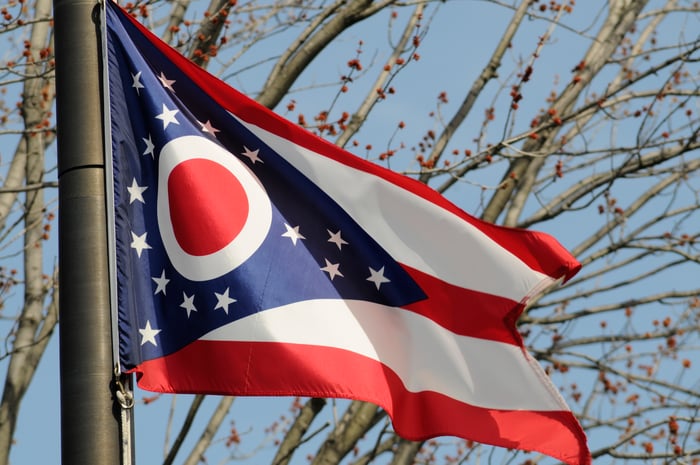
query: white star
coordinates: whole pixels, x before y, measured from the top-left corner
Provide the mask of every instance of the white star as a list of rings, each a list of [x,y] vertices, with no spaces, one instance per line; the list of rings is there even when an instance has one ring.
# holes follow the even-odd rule
[[[337,264],[332,264],[328,259],[324,259],[326,263],[326,266],[320,269],[328,273],[331,280],[332,281],[336,275],[337,276],[344,277],[344,276],[339,270],[339,263]]]
[[[141,74],[142,74],[140,70],[139,72],[134,75],[134,74],[131,75],[133,80],[132,87],[136,89],[137,95],[140,95],[140,89],[144,88],[143,84],[140,81]]]
[[[148,138],[142,138],[142,139],[146,144],[146,148],[142,155],[146,155],[150,154],[153,159],[154,157],[154,149],[155,147],[151,139],[151,137],[149,133]]]
[[[172,84],[173,84],[177,81],[173,80],[170,80],[166,78],[163,72],[161,72],[159,77],[158,78],[164,87],[174,93],[174,89],[172,88]]]
[[[236,299],[230,298],[229,295],[229,288],[226,288],[223,294],[215,293],[217,300],[217,304],[214,309],[219,309],[219,308],[223,309],[228,316],[228,310],[229,305],[236,302]]]
[[[138,237],[133,231],[131,232],[132,238],[132,242],[130,246],[135,249],[139,258],[141,257],[141,254],[144,249],[151,249],[151,246],[147,244],[146,240],[147,232]]]
[[[252,151],[246,147],[244,145],[244,151],[241,155],[250,159],[251,163],[254,164],[257,162],[264,163],[263,160],[260,159],[258,155],[259,153],[259,149],[254,150]]]
[[[214,137],[217,132],[221,132],[218,129],[214,128],[209,120],[208,119],[205,123],[199,122],[202,131],[208,133],[212,134]]]
[[[176,109],[172,110],[168,109],[166,105],[162,103],[162,113],[155,117],[163,121],[163,129],[166,129],[170,123],[176,124],[180,125],[175,116],[180,111]]]
[[[339,230],[338,232],[334,233],[333,234],[330,230],[326,230],[330,236],[330,237],[327,242],[331,242],[336,244],[339,250],[342,249],[342,245],[346,245],[349,243],[347,242],[341,238],[341,231]]]
[[[282,234],[282,237],[289,237],[292,241],[294,246],[295,245],[296,247],[297,241],[297,240],[302,239],[302,240],[306,239],[304,236],[299,233],[299,226],[292,227],[285,223],[286,232]]]
[[[163,269],[161,276],[159,277],[152,277],[152,279],[157,285],[154,295],[156,295],[160,292],[162,292],[165,296],[166,294],[166,286],[170,280],[166,278],[164,270]]]
[[[374,268],[369,267],[370,273],[370,277],[367,278],[367,281],[373,282],[376,286],[378,291],[381,285],[381,284],[390,282],[390,280],[384,276],[384,267],[381,267],[378,271],[373,269]]]
[[[187,313],[187,317],[189,318],[192,311],[197,311],[196,307],[195,307],[193,302],[194,298],[194,293],[192,296],[188,296],[183,291],[183,303],[179,306],[182,308],[186,309]]]
[[[159,329],[154,329],[152,328],[149,320],[148,319],[146,325],[144,329],[139,328],[139,332],[142,336],[142,340],[140,344],[142,346],[147,342],[151,343],[155,346],[157,346],[157,343],[154,337],[162,331]]]
[[[139,186],[137,183],[135,178],[133,178],[132,185],[126,188],[130,195],[130,204],[137,200],[145,204],[145,202],[142,195],[144,191],[149,187],[147,186]]]

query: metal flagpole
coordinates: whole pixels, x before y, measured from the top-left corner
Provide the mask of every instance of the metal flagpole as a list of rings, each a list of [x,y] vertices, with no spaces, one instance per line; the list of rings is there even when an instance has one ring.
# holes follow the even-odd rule
[[[113,400],[113,376],[105,187],[105,167],[101,85],[100,6],[95,0],[54,0],[59,182],[59,245],[60,333],[62,464],[67,465],[112,465],[120,463],[119,407]]]

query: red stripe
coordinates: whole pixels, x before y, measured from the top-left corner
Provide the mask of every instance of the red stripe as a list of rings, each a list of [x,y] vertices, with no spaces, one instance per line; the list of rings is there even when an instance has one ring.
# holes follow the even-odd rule
[[[504,248],[508,250],[533,269],[556,279],[563,277],[569,280],[582,266],[554,238],[539,232],[500,227],[475,218],[463,211],[434,190],[416,180],[384,168],[361,158],[357,157],[285,119],[237,91],[224,82],[213,76],[187,59],[163,42],[129,15],[133,24],[170,60],[185,73],[205,92],[221,106],[246,121],[263,128],[270,132],[348,166],[382,178],[431,202],[452,213],[475,226]]]
[[[402,307],[408,310],[423,315],[456,334],[511,344],[522,347],[522,339],[516,329],[516,322],[523,309],[523,305],[509,299],[451,285],[432,276],[404,265],[403,267],[430,298]]]
[[[295,396],[336,397],[367,401],[382,406],[392,418],[395,430],[404,438],[418,440],[447,435],[468,438],[484,443],[503,447],[538,451],[571,464],[590,464],[585,435],[570,411],[508,411],[476,407],[457,401],[439,393],[428,391],[413,393],[406,391],[396,374],[380,363],[353,353],[333,348],[285,344],[208,341],[197,341],[176,353],[162,358],[145,362],[135,369],[140,387],[151,391],[257,396]]]

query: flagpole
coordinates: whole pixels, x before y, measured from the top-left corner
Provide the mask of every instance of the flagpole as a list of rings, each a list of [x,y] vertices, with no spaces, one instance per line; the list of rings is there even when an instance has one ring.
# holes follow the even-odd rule
[[[54,0],[58,146],[59,192],[60,343],[61,429],[62,464],[67,465],[111,465],[120,463],[119,410],[113,399],[112,389],[113,373],[109,287],[104,155],[100,52],[100,5],[94,0]]]

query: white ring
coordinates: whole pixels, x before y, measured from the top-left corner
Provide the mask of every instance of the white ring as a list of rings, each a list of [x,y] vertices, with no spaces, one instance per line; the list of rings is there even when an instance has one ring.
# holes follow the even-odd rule
[[[157,215],[160,232],[166,252],[176,270],[186,278],[195,281],[205,281],[219,277],[233,270],[249,259],[260,246],[268,234],[272,219],[272,207],[264,188],[254,173],[235,156],[211,140],[198,136],[184,136],[168,142],[161,151],[159,161]],[[172,171],[178,164],[193,159],[204,159],[217,163],[229,171],[239,182],[247,195],[249,203],[249,213],[245,223],[239,234],[226,245],[217,251],[207,255],[198,256],[187,253],[180,245],[176,239],[172,224],[169,206],[168,179]]]

